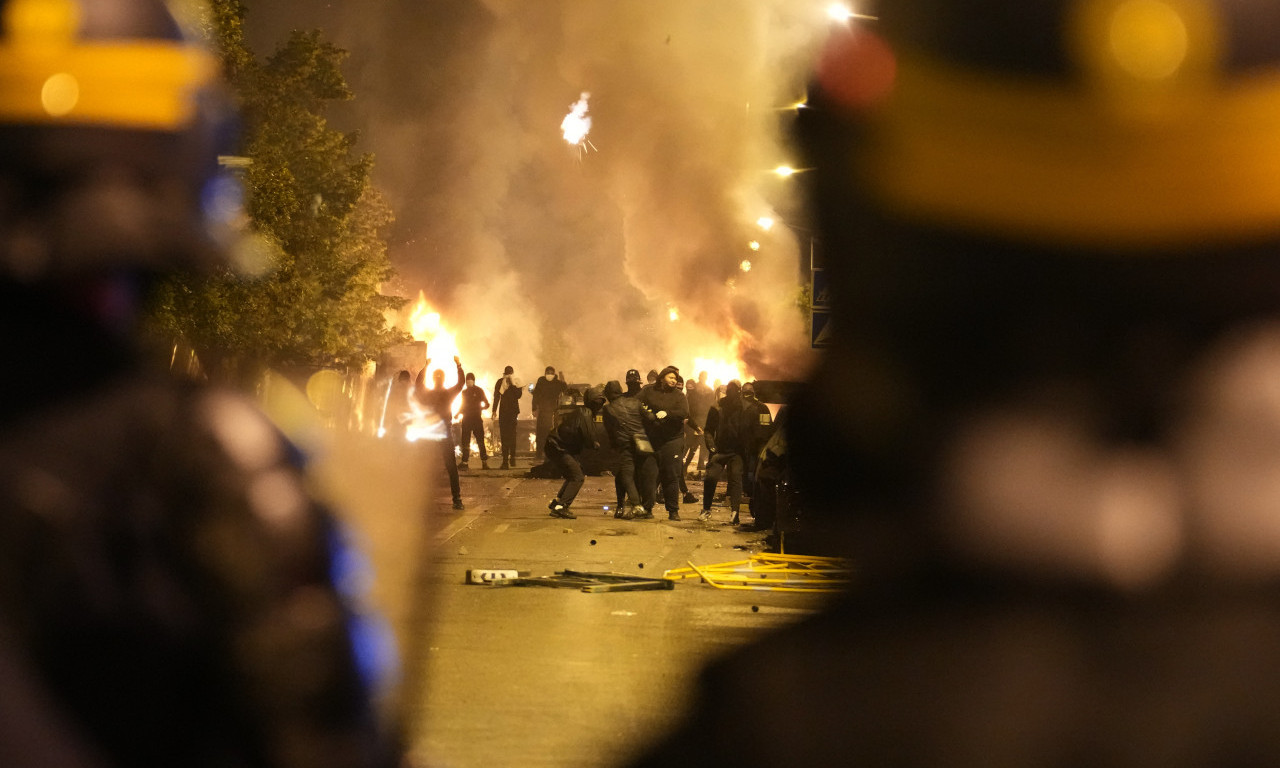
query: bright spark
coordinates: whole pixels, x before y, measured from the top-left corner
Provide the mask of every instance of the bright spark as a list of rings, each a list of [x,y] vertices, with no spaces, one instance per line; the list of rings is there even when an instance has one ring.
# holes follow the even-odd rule
[[[589,92],[582,92],[579,100],[570,106],[570,111],[563,120],[561,126],[563,136],[566,142],[575,146],[582,146],[586,140],[591,128],[591,118],[587,115]]]
[[[756,223],[763,231],[770,231],[775,224],[775,220],[769,217],[765,216],[757,219]]]
[[[760,243],[757,241],[750,241],[747,246],[753,251],[759,251],[761,247]]]
[[[781,165],[776,167],[773,172],[779,176],[785,178],[793,175],[798,171],[791,166]]]
[[[842,23],[847,22],[853,19],[876,20],[877,17],[869,15],[857,13],[846,5],[839,3],[834,3],[827,8],[827,14],[833,21]]]
[[[679,310],[674,306],[670,306],[668,312],[668,317],[671,322],[675,322],[679,320]]]
[[[750,271],[752,267],[752,261],[743,259],[740,263],[740,268],[744,273]]]

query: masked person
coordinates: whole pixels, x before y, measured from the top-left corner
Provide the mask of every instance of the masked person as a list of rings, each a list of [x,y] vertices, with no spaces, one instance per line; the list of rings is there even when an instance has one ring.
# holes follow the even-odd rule
[[[502,377],[495,384],[493,399],[493,416],[497,419],[502,457],[501,469],[513,468],[516,462],[517,422],[519,411],[519,400],[523,393],[523,385],[515,375],[512,366],[506,366]]]
[[[644,408],[646,431],[655,453],[658,470],[658,482],[661,487],[661,495],[670,521],[680,521],[679,511],[681,476],[683,469],[682,459],[684,454],[683,431],[688,412],[687,399],[678,384],[680,372],[673,366],[668,366],[659,372],[653,387],[642,390],[639,399]]]
[[[440,450],[443,466],[449,479],[453,509],[461,511],[465,508],[460,491],[460,482],[453,438],[453,416],[452,405],[464,387],[464,373],[459,357],[455,356],[456,382],[453,386],[444,387],[444,371],[439,369],[432,370],[432,387],[426,387],[424,381],[430,362],[419,372],[415,385],[414,398],[428,413],[432,414],[439,420],[442,427],[440,442]]]
[[[309,493],[303,456],[247,399],[215,386],[176,380],[150,362],[135,321],[146,291],[160,274],[220,268],[226,252],[208,236],[217,228],[207,203],[230,116],[214,80],[218,63],[187,39],[159,0],[12,0],[0,8],[0,309],[10,361],[39,361],[40,375],[6,375],[0,406],[0,705],[5,722],[0,758],[5,765],[315,768],[398,767],[400,752],[378,715],[375,695],[390,668],[383,647],[342,572],[355,558],[339,520]]]
[[[583,406],[574,406],[566,411],[556,428],[548,438],[548,458],[561,472],[565,479],[555,498],[549,502],[550,516],[571,519],[577,516],[569,509],[585,481],[585,474],[577,457],[588,448],[595,449],[599,447],[595,437],[595,415],[604,406],[605,396],[600,388],[592,387],[585,393]]]
[[[543,377],[535,382],[531,393],[532,401],[532,408],[535,418],[536,455],[540,458],[545,456],[545,441],[553,426],[560,404],[560,399],[566,388],[566,383],[558,378],[554,367],[547,365]]]
[[[1280,632],[1280,495],[1274,484],[1280,456],[1280,152],[1271,129],[1280,114],[1280,28],[1274,3],[993,0],[976,6],[962,0],[894,0],[831,40],[796,121],[838,336],[789,408],[786,450],[805,505],[805,553],[852,557],[856,583],[821,612],[717,661],[705,671],[686,722],[634,766],[809,766],[814,765],[1195,767],[1280,764],[1280,672],[1271,653]],[[747,709],[722,707],[762,689],[768,701]]]
[[[470,442],[474,436],[483,469],[489,469],[482,410],[490,408],[490,403],[483,389],[475,385],[475,373],[468,372],[465,379],[466,384],[461,393],[462,402],[461,409],[461,460],[459,467],[463,469],[469,469]]]
[[[625,376],[625,383],[626,389],[624,393],[627,396],[634,397],[638,395],[642,388],[642,379],[638,369],[629,369]]]
[[[654,501],[652,496],[656,475],[656,465],[653,452],[645,434],[643,414],[638,399],[625,395],[620,384],[615,380],[607,383],[604,390],[606,400],[603,415],[606,432],[618,457],[618,465],[615,471],[616,510],[615,517],[623,519],[651,518]],[[649,487],[649,497],[645,497],[640,489]]]

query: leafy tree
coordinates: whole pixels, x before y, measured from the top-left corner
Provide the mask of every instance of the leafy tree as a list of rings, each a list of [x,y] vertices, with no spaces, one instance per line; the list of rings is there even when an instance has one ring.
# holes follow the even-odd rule
[[[380,285],[394,276],[381,232],[393,217],[370,180],[372,156],[355,152],[357,135],[331,129],[324,116],[327,104],[353,97],[340,70],[347,53],[324,40],[319,31],[296,32],[263,63],[258,60],[245,44],[242,27],[245,11],[243,0],[214,0],[205,19],[206,29],[241,108],[244,153],[251,161],[243,170],[248,232],[240,250],[267,263],[264,275],[250,279],[230,267],[210,276],[172,278],[159,287],[151,316],[157,327],[192,346],[212,373],[255,375],[262,367],[359,366],[405,336],[385,326],[384,311],[400,307],[405,300],[380,294]]]

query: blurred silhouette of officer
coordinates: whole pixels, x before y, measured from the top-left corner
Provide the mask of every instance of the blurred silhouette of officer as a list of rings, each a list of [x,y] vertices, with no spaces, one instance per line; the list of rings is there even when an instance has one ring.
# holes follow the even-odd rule
[[[788,415],[788,449],[811,531],[808,553],[851,556],[857,584],[819,614],[717,661],[703,675],[688,721],[634,764],[638,766],[1259,766],[1280,763],[1280,665],[1271,652],[1280,635],[1280,492],[1274,482],[1280,451],[1280,160],[1280,8],[1242,0],[993,0],[893,0],[831,41],[817,70],[809,105],[797,118],[824,265],[832,282],[834,342]]]
[[[176,270],[216,268],[224,251],[210,237],[223,202],[215,158],[231,118],[216,87],[217,61],[186,39],[160,0],[8,0],[0,3],[0,302],[9,372],[0,399],[0,605],[0,762],[6,765],[359,767],[399,765],[398,749],[376,711],[375,700],[391,668],[384,641],[358,601],[357,558],[337,520],[308,494],[299,452],[247,401],[233,393],[173,379],[150,366],[134,327],[138,309],[154,276]]]

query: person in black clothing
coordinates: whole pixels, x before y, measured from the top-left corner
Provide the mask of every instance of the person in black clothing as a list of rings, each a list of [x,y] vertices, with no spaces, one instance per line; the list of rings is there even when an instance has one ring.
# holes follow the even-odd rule
[[[548,436],[547,459],[560,470],[565,479],[555,498],[548,505],[551,516],[569,519],[577,517],[570,508],[585,480],[585,474],[577,456],[587,449],[600,447],[595,439],[594,416],[605,403],[604,391],[597,387],[591,387],[584,396],[585,405],[573,407],[565,413],[556,429]]]
[[[686,397],[689,403],[690,414],[685,433],[687,450],[684,460],[684,470],[686,474],[696,454],[698,458],[696,470],[704,472],[708,458],[708,453],[703,436],[708,411],[716,402],[715,392],[706,383],[707,371],[700,371],[696,380],[688,380],[686,387]]]
[[[655,457],[644,430],[644,420],[640,404],[636,397],[625,394],[615,379],[605,385],[606,405],[603,412],[606,431],[619,458],[615,476],[615,488],[617,499],[615,517],[623,519],[652,518],[654,484],[657,473]]]
[[[490,407],[490,403],[483,389],[475,385],[475,373],[468,372],[465,379],[466,384],[461,393],[461,435],[460,439],[461,457],[460,468],[469,469],[470,442],[474,436],[483,469],[489,469],[482,411]]]
[[[464,387],[464,373],[459,357],[455,356],[454,361],[457,368],[457,383],[450,387],[444,387],[444,372],[441,368],[432,372],[433,387],[427,388],[424,384],[424,378],[427,367],[420,371],[416,381],[415,398],[426,410],[441,420],[443,427],[443,435],[440,441],[440,450],[444,467],[449,478],[453,510],[464,510],[460,489],[460,485],[452,435],[452,404]]]
[[[896,0],[877,5],[876,21],[835,30],[795,123],[822,257],[840,333],[788,405],[786,428],[792,478],[805,502],[803,554],[848,556],[855,577],[818,612],[713,660],[687,700],[687,717],[631,768],[858,766],[1189,768],[1280,765],[1280,537],[1275,466],[1280,462],[1280,409],[1274,389],[1280,364],[1280,164],[1240,107],[1280,115],[1280,33],[1275,2],[982,2],[980,15],[969,0]],[[751,707],[724,706],[764,691]]]
[[[0,87],[0,343],[13,370],[0,381],[0,765],[69,768],[148,766],[291,768],[397,768],[404,753],[381,708],[395,674],[394,641],[346,571],[357,560],[344,516],[319,500],[306,446],[290,441],[248,396],[221,383],[177,377],[145,333],[144,304],[171,285],[197,286],[202,272],[235,285],[225,215],[217,157],[229,153],[233,109],[220,84],[218,57],[185,35],[162,0],[68,0],[64,2],[4,3],[0,42],[6,61]],[[67,111],[41,109],[42,86],[79,80],[79,102],[61,102]]]
[[[531,393],[532,401],[532,409],[535,419],[536,454],[538,458],[545,457],[545,443],[554,423],[560,404],[560,399],[566,388],[566,382],[558,377],[554,366],[547,366],[543,377],[535,382]]]
[[[625,384],[626,388],[625,395],[633,397],[638,396],[642,388],[642,377],[637,369],[629,369],[626,374],[625,379]]]
[[[523,393],[523,385],[515,375],[512,366],[506,366],[503,375],[495,384],[493,399],[493,417],[497,419],[502,457],[501,469],[507,469],[515,466],[517,419],[520,410],[519,401]]]
[[[711,507],[720,477],[725,475],[732,523],[738,524],[743,486],[745,457],[749,450],[748,434],[754,415],[748,408],[741,394],[739,383],[735,380],[726,385],[726,394],[708,413],[705,437],[711,456],[705,475],[700,520],[707,521],[711,520]]]
[[[692,504],[697,502],[697,496],[691,492],[687,484],[685,468],[686,464],[682,457],[682,463],[678,475],[680,492],[683,503]],[[688,445],[690,436],[700,434],[701,430],[692,430],[687,418],[683,428],[682,452],[684,452],[683,446]],[[685,380],[677,373],[676,387],[683,392],[685,387]]]
[[[683,465],[684,446],[683,437],[684,423],[688,416],[688,405],[685,395],[678,385],[679,375],[678,369],[669,365],[660,372],[653,387],[642,390],[640,397],[646,420],[646,431],[655,451],[663,502],[667,511],[669,520],[679,520],[680,482]]]
[[[743,481],[749,495],[754,488],[759,451],[773,434],[774,428],[771,411],[767,405],[758,400],[754,382],[746,382],[741,385],[741,392],[744,408],[750,415],[750,424],[744,436],[744,452]]]
[[[784,526],[791,525],[796,499],[790,483],[791,470],[787,446],[786,422],[788,417],[788,407],[784,405],[779,411],[774,423],[773,432],[757,454],[754,484],[750,494],[749,510],[752,517],[751,524],[742,524],[745,531],[773,531],[780,521]],[[786,519],[779,521],[780,511]]]

